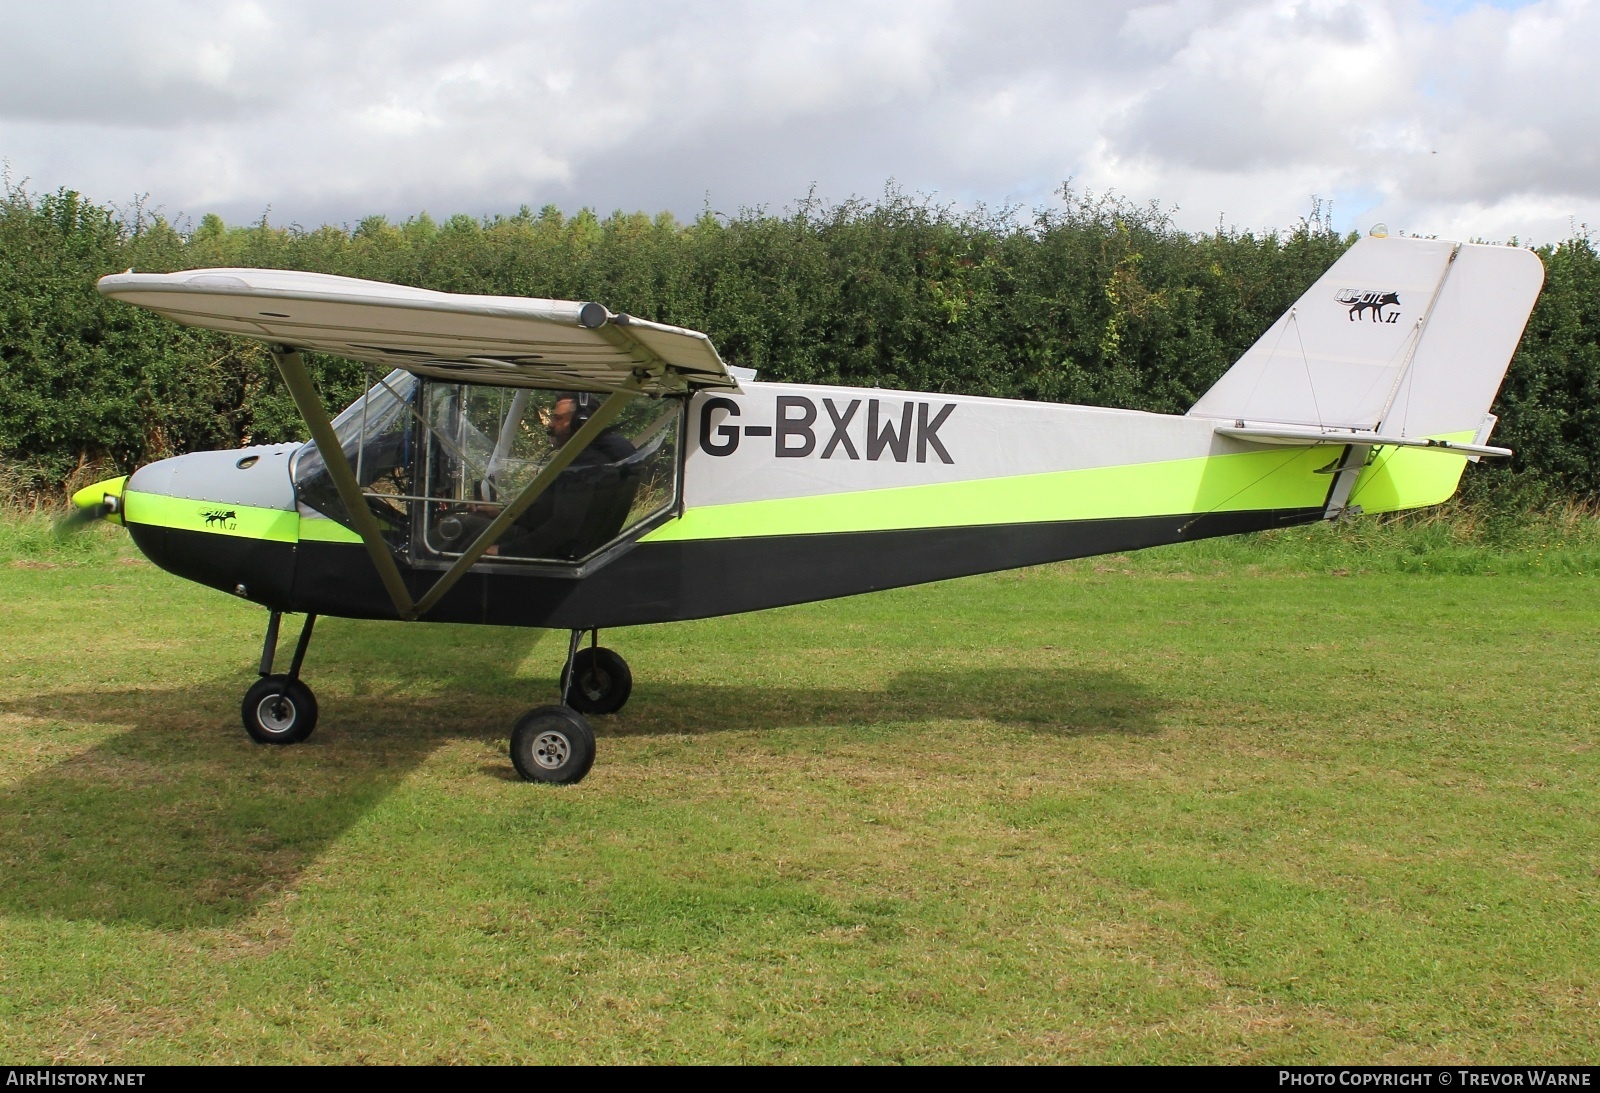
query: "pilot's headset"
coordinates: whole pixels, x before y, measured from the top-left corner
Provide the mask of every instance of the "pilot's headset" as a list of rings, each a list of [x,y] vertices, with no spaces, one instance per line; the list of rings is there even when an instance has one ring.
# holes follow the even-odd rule
[[[600,397],[590,392],[568,391],[557,391],[552,399],[549,411],[541,411],[540,415],[547,427],[549,423],[549,416],[562,401],[571,400],[575,405],[571,426],[574,433],[584,425],[598,408],[600,401]]]

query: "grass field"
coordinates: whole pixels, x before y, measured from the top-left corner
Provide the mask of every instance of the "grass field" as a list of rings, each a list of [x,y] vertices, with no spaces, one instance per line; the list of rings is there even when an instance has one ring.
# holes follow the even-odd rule
[[[563,641],[537,632],[325,621],[306,666],[323,721],[305,746],[254,747],[239,727],[238,700],[252,678],[265,613],[145,565],[110,528],[57,547],[35,521],[8,521],[0,534],[0,1056],[13,1062],[550,1061],[1593,1062],[1600,1030],[1600,877],[1597,538],[1585,528],[1461,531],[1446,522],[1280,534],[1055,566],[728,619],[606,633],[636,674],[634,699],[619,716],[597,719],[601,756],[584,784],[559,789],[516,782],[504,746],[514,716],[552,698]]]

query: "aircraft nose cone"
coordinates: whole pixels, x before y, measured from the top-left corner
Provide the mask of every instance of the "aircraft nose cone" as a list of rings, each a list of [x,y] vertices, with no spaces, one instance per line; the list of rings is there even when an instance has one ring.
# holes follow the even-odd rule
[[[105,518],[119,524],[123,524],[123,491],[129,476],[124,475],[92,484],[77,491],[72,495],[71,502],[78,516],[83,519]]]

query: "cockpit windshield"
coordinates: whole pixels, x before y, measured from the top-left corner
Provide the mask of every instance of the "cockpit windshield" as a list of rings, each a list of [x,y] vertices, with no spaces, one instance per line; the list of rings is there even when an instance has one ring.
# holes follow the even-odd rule
[[[576,435],[606,397],[595,393],[534,390],[423,380],[397,369],[334,420],[335,429],[367,501],[391,546],[408,552],[413,563],[446,563],[465,552],[506,506],[513,504],[553,456]],[[636,398],[557,475],[541,484],[541,491],[488,550],[484,563],[532,561],[570,565],[596,555],[671,508],[677,502],[678,440],[683,408],[678,400]],[[349,526],[348,517],[314,442],[299,451],[293,468],[299,499],[305,504]]]
[[[405,522],[404,498],[408,494],[414,430],[413,411],[421,381],[413,374],[397,369],[369,389],[367,393],[336,417],[332,423],[346,458],[387,536],[401,532]],[[297,451],[292,465],[298,501],[338,521],[349,524],[348,515],[316,444],[310,440]]]

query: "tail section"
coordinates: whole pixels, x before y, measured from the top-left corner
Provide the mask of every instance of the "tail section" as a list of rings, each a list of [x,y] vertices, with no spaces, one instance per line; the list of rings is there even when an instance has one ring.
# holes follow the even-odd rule
[[[1402,238],[1365,238],[1348,250],[1189,411],[1189,416],[1218,419],[1218,433],[1251,443],[1349,445],[1329,507],[1330,516],[1359,499],[1366,510],[1389,510],[1438,503],[1453,493],[1467,458],[1511,453],[1485,444],[1495,419],[1488,413],[1543,283],[1543,266],[1536,254],[1521,248]]]

